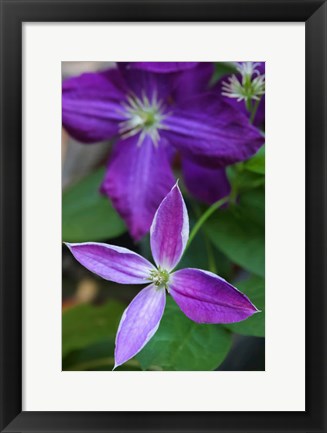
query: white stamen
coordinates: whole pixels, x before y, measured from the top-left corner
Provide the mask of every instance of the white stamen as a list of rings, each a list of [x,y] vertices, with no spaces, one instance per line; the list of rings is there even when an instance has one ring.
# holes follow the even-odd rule
[[[231,98],[235,98],[239,102],[243,100],[247,102],[251,100],[259,100],[261,96],[265,94],[265,74],[260,75],[260,71],[256,68],[259,66],[259,63],[251,62],[243,62],[236,65],[238,71],[241,75],[241,80],[235,75],[228,77],[228,81],[224,81],[222,84],[222,95]]]
[[[152,270],[149,277],[150,281],[152,281],[155,286],[162,287],[168,289],[169,277],[170,277],[169,272],[159,267],[157,270]]]
[[[150,137],[156,148],[160,140],[159,129],[166,129],[166,127],[163,123],[163,121],[170,113],[165,112],[164,104],[162,100],[158,100],[157,92],[154,91],[150,100],[143,90],[141,99],[134,94],[127,96],[126,101],[122,105],[126,119],[119,124],[119,132],[122,138],[127,138],[140,133],[137,145],[141,146],[146,136]]]

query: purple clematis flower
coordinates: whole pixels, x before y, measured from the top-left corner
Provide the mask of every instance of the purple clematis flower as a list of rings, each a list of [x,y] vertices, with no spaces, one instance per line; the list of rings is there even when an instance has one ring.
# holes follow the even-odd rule
[[[223,167],[249,158],[260,148],[264,141],[262,134],[251,124],[246,116],[226,102],[220,92],[207,88],[213,72],[213,64],[207,63],[150,62],[140,63],[119,63],[118,68],[71,78],[64,81],[62,99],[62,118],[65,129],[77,140],[88,143],[114,138],[115,145],[109,160],[106,174],[100,190],[112,200],[114,206],[125,221],[131,234],[136,240],[142,237],[149,229],[156,209],[175,182],[171,167],[175,154],[179,153],[182,158],[182,168],[187,188],[200,200],[211,203],[229,193],[229,186]]]
[[[137,354],[147,343],[157,331],[165,308],[166,292],[172,297],[186,316],[197,323],[231,323],[244,320],[258,311],[248,298],[234,287],[219,276],[207,271],[191,268],[174,271],[184,252],[189,237],[189,223],[187,210],[177,183],[164,199],[157,210],[152,223],[150,233],[151,248],[155,266],[138,254],[127,249],[111,245],[96,243],[67,244],[74,257],[86,268],[105,279],[124,284],[148,284],[144,289],[140,291],[123,313],[116,336],[115,359],[115,368],[124,363]]]

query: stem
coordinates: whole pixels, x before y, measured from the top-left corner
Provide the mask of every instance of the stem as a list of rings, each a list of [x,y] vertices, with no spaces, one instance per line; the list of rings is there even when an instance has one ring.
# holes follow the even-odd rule
[[[201,227],[212,214],[223,205],[229,201],[229,196],[228,196],[219,200],[210,206],[206,211],[195,224],[190,234],[188,242],[184,252],[185,252],[188,247],[189,247],[195,236]]]
[[[205,245],[207,253],[209,271],[216,273],[216,267],[215,260],[212,248],[209,239],[207,235],[204,231],[202,231],[204,238]],[[194,213],[196,217],[196,218],[200,218],[200,210],[197,204],[198,203],[196,203],[192,201],[191,204]]]
[[[251,99],[246,99],[245,101],[245,105],[248,112],[251,113],[253,108],[252,107]]]
[[[251,124],[253,124],[254,119],[260,102],[261,100],[261,98],[259,98],[254,104],[251,110],[250,121]]]
[[[205,242],[207,253],[208,259],[209,271],[216,274],[217,272],[217,270],[214,256],[212,247],[208,238],[206,234],[205,235]]]

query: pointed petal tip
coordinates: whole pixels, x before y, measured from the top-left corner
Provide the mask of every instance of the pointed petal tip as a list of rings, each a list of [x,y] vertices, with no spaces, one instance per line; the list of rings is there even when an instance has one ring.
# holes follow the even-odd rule
[[[250,317],[255,314],[263,312],[261,311],[263,310],[259,310],[251,301],[245,294],[239,291],[239,293],[240,293],[244,296],[248,303],[249,305],[244,309],[247,310],[249,312],[249,316],[247,317]]]
[[[258,313],[260,313],[263,311],[259,309],[258,309],[244,293],[240,292],[241,293],[244,295],[247,300],[249,304],[250,304],[248,308],[251,311],[251,315]]]
[[[175,184],[172,188],[171,191],[176,188],[179,192],[182,196],[182,194],[179,186],[180,179],[178,177]]]
[[[112,371],[116,371],[117,368],[124,364],[128,361],[129,361],[130,358],[123,359],[117,360],[118,358],[118,354],[116,354],[116,349],[115,347],[115,351],[114,360],[115,358],[114,367],[113,366]]]
[[[90,242],[78,243],[73,243],[67,242],[63,242],[64,246],[65,245],[70,249],[74,248],[72,247],[77,247],[82,245],[85,244],[89,243]]]
[[[117,367],[118,367],[123,363],[116,363],[115,361],[114,368],[113,366],[112,371],[115,371]]]
[[[166,195],[162,201],[164,201],[166,197],[176,189],[177,189],[180,194],[182,195],[182,194],[179,187],[179,178],[178,178],[175,183],[171,188],[169,192]]]
[[[63,242],[63,243],[72,253],[72,248],[73,244],[67,242]]]

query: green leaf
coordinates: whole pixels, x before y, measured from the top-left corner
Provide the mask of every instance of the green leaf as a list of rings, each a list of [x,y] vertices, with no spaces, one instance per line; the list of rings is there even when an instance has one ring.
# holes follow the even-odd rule
[[[114,366],[114,357],[115,337],[107,338],[80,350],[74,350],[70,352],[63,358],[62,367],[63,371],[111,371]],[[139,364],[134,358],[123,365],[117,368],[117,370],[126,371],[133,371],[142,370]]]
[[[114,337],[116,333],[120,319],[125,307],[124,305],[116,301],[112,300],[101,306],[95,306],[88,304],[81,304],[63,311],[62,318],[62,354],[63,358],[69,352],[76,349],[80,349],[100,341],[105,338]]]
[[[264,230],[265,224],[265,190],[262,188],[258,188],[246,192],[241,195],[239,201],[239,206],[243,209],[243,213],[245,213],[247,217],[254,223],[258,225]]]
[[[255,190],[249,191],[240,196],[238,204],[230,205],[229,208],[216,212],[204,226],[204,228],[214,246],[224,253],[230,260],[253,273],[260,276],[264,276],[265,270],[265,236],[264,213],[264,190],[260,188]]]
[[[126,231],[125,225],[113,207],[108,198],[102,196],[99,192],[99,187],[104,176],[104,169],[102,168],[89,175],[79,182],[68,189],[63,193],[62,206],[62,233],[63,241],[70,242],[98,241],[119,236]]]
[[[228,325],[225,325],[227,329],[239,334],[252,336],[263,337],[265,336],[265,311],[264,313],[265,305],[265,283],[264,279],[256,276],[253,276],[245,280],[235,283],[236,287],[248,296],[251,301],[261,312],[255,314],[249,318],[241,322],[236,323]]]
[[[265,146],[262,146],[254,156],[250,159],[244,163],[244,168],[255,173],[261,174],[265,174]]]
[[[213,370],[219,366],[226,356],[231,346],[231,336],[223,326],[217,325],[197,324],[186,317],[172,299],[168,296],[167,301],[166,309],[158,330],[152,339],[136,357],[143,369],[156,368],[164,370],[185,371],[202,371]]]
[[[265,177],[263,175],[244,169],[244,163],[240,163],[232,166],[227,167],[227,172],[228,178],[232,186],[232,188],[237,194],[245,192],[259,187],[264,185],[265,181]]]
[[[237,73],[237,70],[234,63],[232,62],[216,62],[215,65],[215,71],[211,80],[211,85],[215,84],[219,79],[229,74],[232,74]]]

